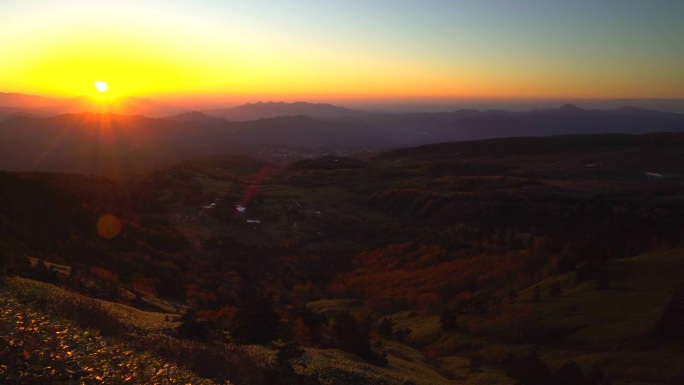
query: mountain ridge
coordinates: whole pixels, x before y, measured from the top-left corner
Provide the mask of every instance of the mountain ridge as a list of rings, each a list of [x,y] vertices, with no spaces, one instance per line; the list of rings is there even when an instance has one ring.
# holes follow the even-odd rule
[[[325,155],[342,151],[341,155],[357,152],[371,152],[436,143],[508,137],[538,137],[577,134],[604,134],[608,133],[643,134],[662,132],[684,132],[684,115],[629,108],[616,110],[586,110],[568,106],[554,109],[522,112],[462,110],[453,113],[386,115],[368,115],[338,118],[319,118],[301,115],[267,118],[245,121],[228,121],[198,112],[164,117],[149,117],[142,115],[122,115],[114,112],[100,113],[71,113],[47,117],[15,116],[0,122],[0,168],[19,170],[90,172],[100,173],[106,170],[93,166],[105,158],[113,168],[116,158],[125,165],[124,169],[149,170],[164,164],[202,155],[243,154],[257,156],[282,165],[289,159],[296,160],[316,154]]]
[[[342,117],[359,116],[367,114],[365,111],[355,110],[324,103],[295,102],[291,103],[269,101],[271,102],[265,102],[247,103],[230,108],[201,111],[206,114],[223,118],[234,121],[240,121],[262,119],[283,116],[292,116],[303,115],[313,117]]]

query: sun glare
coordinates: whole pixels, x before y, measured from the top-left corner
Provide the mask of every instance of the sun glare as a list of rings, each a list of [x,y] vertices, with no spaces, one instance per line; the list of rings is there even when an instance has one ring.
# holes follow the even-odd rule
[[[96,88],[98,92],[103,93],[107,91],[108,90],[108,86],[106,82],[102,81],[96,81],[95,84],[95,88]]]

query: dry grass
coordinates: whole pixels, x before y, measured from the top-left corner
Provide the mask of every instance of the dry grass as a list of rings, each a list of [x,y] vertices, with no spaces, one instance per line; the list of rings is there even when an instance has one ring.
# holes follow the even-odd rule
[[[114,384],[212,384],[217,383],[256,384],[312,384],[343,385],[354,383],[385,385],[428,384],[444,385],[450,383],[423,361],[419,352],[399,344],[390,343],[387,349],[404,352],[389,358],[389,367],[382,368],[367,364],[353,355],[336,350],[308,349],[302,357],[291,360],[292,371],[279,365],[276,359],[278,346],[238,345],[223,343],[205,344],[176,338],[172,331],[176,323],[166,320],[165,314],[143,311],[124,305],[101,301],[65,291],[52,285],[16,277],[7,279],[0,286],[0,299],[4,312],[0,317],[0,372],[6,382],[19,380],[23,384],[67,383],[71,378],[83,384],[109,383]],[[30,347],[30,353],[24,354],[24,347]]]

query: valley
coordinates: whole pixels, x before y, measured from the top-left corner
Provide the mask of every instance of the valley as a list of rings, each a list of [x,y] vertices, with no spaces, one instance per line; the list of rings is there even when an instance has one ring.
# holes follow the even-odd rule
[[[582,135],[444,143],[391,151],[363,159],[329,156],[299,161],[283,167],[245,156],[214,156],[185,161],[166,169],[122,179],[50,173],[3,174],[2,243],[8,271],[115,303],[159,312],[177,320],[193,308],[197,318],[192,334],[185,337],[200,343],[259,344],[268,348],[270,340],[297,342],[307,348],[304,357],[321,357],[316,349],[340,348],[390,371],[410,370],[401,375],[418,383],[530,383],[529,373],[558,381],[580,373],[585,384],[670,384],[680,380],[679,358],[682,352],[676,329],[659,327],[682,316],[666,310],[676,302],[682,264],[683,163],[684,143],[680,134]],[[122,220],[122,232],[112,239],[99,238],[92,228],[98,217],[110,213]],[[49,263],[43,270],[21,261],[26,256]],[[253,328],[272,328],[268,338],[249,330]],[[292,379],[321,375],[295,371]],[[345,332],[335,325],[351,322]],[[515,367],[530,366],[522,375]],[[41,218],[58,218],[58,225]],[[240,383],[236,375],[223,378]],[[42,212],[30,202],[41,202]]]

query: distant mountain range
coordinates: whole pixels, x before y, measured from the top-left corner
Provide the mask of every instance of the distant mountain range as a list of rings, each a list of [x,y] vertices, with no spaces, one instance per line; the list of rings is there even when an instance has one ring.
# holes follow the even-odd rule
[[[389,113],[420,112],[439,112],[465,109],[484,110],[491,110],[526,111],[536,109],[548,109],[567,104],[572,104],[585,109],[597,109],[601,110],[614,109],[626,106],[633,106],[644,109],[666,112],[684,113],[684,98],[673,98],[669,99],[661,98],[632,98],[628,99],[504,99],[464,99],[442,100],[407,101],[384,102],[380,101],[350,104],[350,106],[364,106],[359,108],[370,111]]]
[[[0,110],[0,162],[0,169],[78,172],[85,173],[124,173],[139,172],[198,156],[246,153],[273,162],[276,153],[298,154],[289,160],[301,159],[315,154],[369,152],[435,143],[494,138],[609,133],[640,134],[663,132],[684,132],[684,114],[652,111],[631,107],[608,110],[586,110],[573,105],[566,105],[558,108],[517,112],[495,110],[481,111],[471,109],[437,113],[372,114],[328,105],[304,103],[256,103],[228,109],[219,117],[217,113],[181,111],[146,99],[128,99],[121,103],[138,115],[121,115],[114,113],[71,113],[49,116],[61,108],[70,110],[89,106],[83,99],[55,99],[13,94],[0,94],[0,104],[9,103]],[[263,118],[263,114],[291,114],[296,116]],[[177,112],[164,118],[152,117],[168,111]],[[261,116],[256,120],[237,121],[248,116]]]
[[[202,119],[202,115],[234,121],[244,121],[289,116],[296,116],[323,117],[327,118],[361,116],[367,112],[325,104],[300,102],[288,103],[280,102],[250,103],[229,108],[200,111],[191,111],[152,100],[131,97],[118,99],[106,104],[101,103],[91,98],[86,97],[64,98],[53,98],[12,93],[0,93],[0,120],[10,118],[21,114],[31,116],[42,116],[46,117],[69,113],[93,112],[100,113],[111,113],[123,115],[142,115],[150,117],[170,117],[183,120],[195,120]]]
[[[300,115],[312,117],[340,117],[363,116],[366,112],[339,107],[329,104],[323,104],[300,102],[289,103],[279,102],[269,102],[265,103],[259,102],[241,105],[231,108],[210,110],[204,111],[206,114],[223,118],[234,121],[242,121],[287,116],[296,116]]]
[[[208,122],[216,122],[221,121],[225,122],[225,119],[219,117],[213,116],[197,111],[192,111],[190,112],[186,112],[176,115],[165,117],[170,120],[183,121]]]
[[[603,133],[619,133],[638,134],[658,132],[672,132],[684,130],[684,114],[652,111],[631,107],[626,107],[610,110],[586,110],[573,105],[565,105],[559,108],[518,112],[493,110],[487,111],[465,110],[442,113],[420,113],[370,116],[356,120],[367,124],[380,127],[392,127],[396,130],[404,133],[406,139],[413,143],[421,140],[427,143],[449,141],[472,140],[502,137],[539,136]]]
[[[70,98],[53,98],[12,93],[0,93],[0,120],[10,118],[20,114],[32,116],[41,116],[46,117],[70,113],[94,112],[99,113],[110,113],[130,115],[144,115],[150,117],[161,117],[181,113],[183,109],[167,105],[150,99],[134,98],[121,98],[106,104],[85,96]],[[11,111],[3,111],[6,109]]]
[[[273,149],[301,149],[312,148],[345,149],[361,148],[365,146],[384,147],[385,138],[381,133],[362,124],[317,120],[302,116],[276,118],[243,122],[228,122],[221,119],[199,120],[166,119],[108,114],[79,113],[45,118],[17,117],[0,122],[0,169],[6,170],[71,172],[101,174],[112,174],[140,172],[194,157],[216,154],[258,154],[265,147]]]

